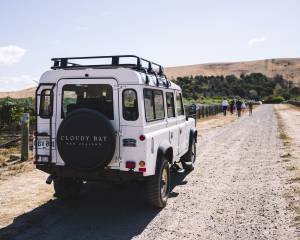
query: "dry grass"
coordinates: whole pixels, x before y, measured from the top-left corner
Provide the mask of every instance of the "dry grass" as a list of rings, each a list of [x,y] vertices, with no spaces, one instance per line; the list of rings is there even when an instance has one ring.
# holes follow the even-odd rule
[[[9,97],[18,99],[19,98],[23,98],[34,97],[35,93],[35,89],[37,88],[34,87],[32,88],[30,88],[18,91],[6,92],[0,92],[0,98],[2,98]]]
[[[20,152],[20,148],[18,145],[17,147],[13,147],[9,148],[0,149],[0,165],[9,160],[11,155],[19,154]]]
[[[300,172],[297,163],[296,158],[298,157],[292,155],[294,144],[293,139],[288,135],[286,127],[285,122],[280,113],[281,110],[275,109],[275,114],[277,118],[278,122],[278,127],[279,137],[282,141],[284,148],[284,152],[280,157],[284,160],[280,161],[285,165],[286,170],[291,172],[290,177],[287,182],[288,186],[289,185],[284,196],[287,200],[288,204],[288,209],[295,214],[294,223],[297,229],[300,230],[300,187],[299,182],[300,184]]]
[[[214,75],[229,75],[233,74],[239,77],[242,74],[255,73],[259,72],[269,77],[273,77],[277,75],[277,74],[281,75],[286,79],[300,85],[300,58],[287,58],[285,59],[272,59],[253,61],[236,62],[228,63],[222,63],[200,64],[172,67],[167,67],[166,72],[167,76],[172,79],[173,78],[186,76],[197,75],[203,75],[207,76]]]
[[[284,145],[285,146],[286,146],[290,145],[291,141],[291,139],[286,132],[284,128],[284,121],[277,110],[276,109],[275,114],[276,116],[278,121],[278,125],[279,137],[282,141]],[[290,157],[291,155],[290,153],[286,153],[285,155],[284,153],[285,157]]]
[[[287,165],[286,170],[290,171],[294,171],[298,169],[296,166],[288,166]]]
[[[203,118],[197,119],[197,125],[198,133],[200,136],[204,132],[211,129],[224,127],[224,126],[229,124],[234,121],[238,119],[237,118],[236,114],[227,114],[226,118],[221,112],[220,114]]]
[[[21,161],[20,148],[20,146],[15,146],[17,147],[13,147],[5,149],[0,149],[0,180],[3,180],[8,178],[8,177],[16,175],[25,171],[31,170],[32,168],[31,160],[24,162]],[[30,151],[30,156],[32,156],[32,154]]]

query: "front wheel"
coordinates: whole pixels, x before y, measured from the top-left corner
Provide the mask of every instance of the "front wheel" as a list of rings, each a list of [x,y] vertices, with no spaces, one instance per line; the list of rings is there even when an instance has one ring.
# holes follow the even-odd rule
[[[146,188],[147,192],[146,194],[147,200],[150,205],[158,208],[162,208],[165,207],[169,196],[170,188],[170,172],[168,160],[164,159],[157,163],[158,165],[156,169],[156,174],[153,176],[149,177]]]
[[[183,156],[181,160],[182,166],[185,170],[190,171],[194,170],[196,158],[196,143],[194,137],[193,139],[190,146],[188,152]]]

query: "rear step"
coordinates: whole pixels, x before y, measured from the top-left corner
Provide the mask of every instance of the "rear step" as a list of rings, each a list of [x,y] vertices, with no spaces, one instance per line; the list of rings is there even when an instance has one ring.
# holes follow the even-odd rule
[[[172,166],[172,170],[176,171],[178,173],[183,173],[186,171],[184,169],[180,167],[177,163],[174,163]]]
[[[193,162],[184,162],[184,164],[188,166],[192,166],[193,164]]]

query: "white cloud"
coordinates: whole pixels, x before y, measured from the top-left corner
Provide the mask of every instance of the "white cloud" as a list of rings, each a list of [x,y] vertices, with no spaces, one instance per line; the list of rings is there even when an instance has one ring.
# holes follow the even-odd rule
[[[256,44],[261,43],[266,41],[266,38],[264,37],[257,37],[259,38],[254,38],[249,40],[248,43],[249,46],[252,46]]]
[[[28,75],[19,75],[21,76],[6,77],[0,76],[0,92],[15,91],[24,89],[32,87],[37,86],[36,80],[38,79],[37,77],[33,77]]]
[[[0,65],[8,65],[19,62],[26,52],[27,50],[22,48],[18,46],[13,45],[10,45],[6,46],[0,47]]]

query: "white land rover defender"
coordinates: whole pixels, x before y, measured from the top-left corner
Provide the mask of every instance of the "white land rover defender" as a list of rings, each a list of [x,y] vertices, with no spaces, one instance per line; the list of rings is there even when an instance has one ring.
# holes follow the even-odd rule
[[[54,181],[55,194],[58,198],[67,199],[78,194],[83,183],[87,181],[116,180],[124,181],[133,179],[140,180],[146,191],[146,197],[150,204],[157,207],[165,207],[170,190],[170,168],[180,162],[185,170],[189,171],[193,170],[196,157],[196,150],[197,132],[194,119],[186,117],[180,87],[168,80],[164,74],[162,66],[139,57],[131,55],[107,56],[64,58],[53,58],[54,64],[51,71],[45,72],[41,77],[39,85],[36,91],[36,107],[37,117],[36,130],[34,134],[34,162],[37,168],[50,174],[47,183]],[[98,60],[97,64],[90,62]]]

